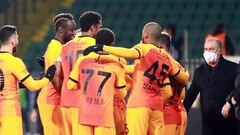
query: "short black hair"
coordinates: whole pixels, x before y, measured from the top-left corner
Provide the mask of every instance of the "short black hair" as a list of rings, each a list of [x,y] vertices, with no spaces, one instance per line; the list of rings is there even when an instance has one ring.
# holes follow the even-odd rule
[[[59,27],[64,26],[66,23],[67,22],[71,20],[74,20],[74,18],[72,14],[68,13],[59,13],[61,14],[57,14],[53,19],[53,22],[54,30],[57,31]]]
[[[81,15],[79,19],[80,23],[80,27],[82,31],[83,32],[87,32],[93,24],[94,25],[100,24],[101,19],[102,21],[102,17],[99,13],[92,11],[87,11],[85,12]]]
[[[114,43],[115,39],[115,35],[114,35],[113,31],[107,28],[101,28],[101,30],[100,28],[96,34],[96,44],[113,45],[111,44]]]
[[[16,33],[17,29],[15,26],[11,25],[5,25],[1,27],[0,30],[0,44],[2,44],[9,40],[9,39],[12,35]]]
[[[160,44],[165,44],[169,51],[170,48],[170,45],[171,41],[170,36],[166,34],[160,34],[160,36],[159,40]]]

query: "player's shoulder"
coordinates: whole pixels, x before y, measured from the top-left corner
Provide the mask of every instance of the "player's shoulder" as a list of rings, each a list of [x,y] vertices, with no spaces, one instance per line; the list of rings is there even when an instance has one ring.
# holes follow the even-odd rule
[[[47,50],[47,52],[52,52],[53,50],[57,50],[62,48],[62,44],[59,40],[55,39],[52,39],[48,45]]]
[[[123,65],[127,62],[123,60],[125,59],[121,59],[121,58],[111,54],[99,53],[97,53],[98,57],[97,60],[100,62],[102,62],[108,65],[113,69],[115,68],[113,67],[118,67],[122,68],[124,67]]]
[[[152,44],[138,43],[140,44],[135,45],[135,47],[133,48],[140,49],[142,52],[147,53],[151,50],[154,49],[154,50],[158,50],[161,49]]]
[[[10,56],[9,59],[9,64],[13,66],[16,66],[24,64],[22,60],[22,59],[19,58],[14,56]]]
[[[62,45],[62,48],[65,48],[71,46],[69,45],[77,44],[77,39],[75,38],[71,40]]]
[[[109,53],[109,57],[110,57],[124,65],[127,65],[127,62],[125,58],[120,57],[110,54]]]
[[[51,40],[49,44],[50,47],[55,46],[62,46],[64,44],[62,42],[57,39],[56,40],[55,38]]]
[[[141,43],[137,43],[139,44],[134,45],[134,48],[138,48],[143,49],[147,47],[147,44]]]
[[[110,54],[104,54],[100,55],[100,57],[103,57],[99,59],[105,60],[109,63],[110,63],[114,66],[118,66],[122,68],[123,67],[125,67],[122,65],[127,64],[127,61],[123,58]]]
[[[96,40],[94,40],[96,39],[92,37],[87,35],[82,35],[84,36],[80,36],[74,39],[77,41],[81,41],[94,42],[94,44]]]
[[[168,52],[161,48],[159,48],[155,46],[150,46],[150,47],[146,49],[146,54],[144,55],[148,56],[153,57],[151,56],[156,56],[162,58],[164,57],[165,58],[169,59],[171,56]]]
[[[113,61],[112,63],[111,61],[111,66],[110,66],[113,72],[117,73],[117,74],[123,71],[125,71],[124,68],[124,64],[120,63],[122,62],[117,61]]]
[[[98,59],[99,55],[94,52],[89,53],[88,55],[84,56],[83,55],[78,57],[76,64],[77,62],[79,65],[84,63],[87,62],[92,62],[93,60],[96,61]]]

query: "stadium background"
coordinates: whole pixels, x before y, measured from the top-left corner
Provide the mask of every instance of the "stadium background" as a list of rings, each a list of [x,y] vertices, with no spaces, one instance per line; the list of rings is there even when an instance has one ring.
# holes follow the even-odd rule
[[[103,17],[103,25],[113,30],[116,35],[116,42],[117,46],[130,47],[141,40],[141,31],[144,24],[150,21],[155,21],[163,26],[169,23],[174,23],[177,27],[177,35],[184,37],[184,46],[182,50],[184,53],[183,62],[191,72],[191,76],[195,67],[201,63],[203,46],[205,36],[210,33],[215,24],[219,22],[223,22],[225,26],[225,30],[231,39],[235,49],[236,55],[239,55],[239,49],[240,29],[239,25],[240,21],[240,2],[237,0],[0,0],[0,26],[7,24],[13,24],[17,26],[20,40],[17,56],[23,58],[29,70],[33,73],[41,70],[37,64],[36,57],[42,56],[49,42],[54,37],[54,31],[52,25],[52,18],[56,13],[67,12],[71,13],[74,15],[76,23],[78,24],[78,18],[83,11],[92,10],[99,12]],[[193,133],[196,135],[200,132],[200,115],[198,109],[192,111],[195,113],[190,113],[189,125],[188,130],[188,135]]]

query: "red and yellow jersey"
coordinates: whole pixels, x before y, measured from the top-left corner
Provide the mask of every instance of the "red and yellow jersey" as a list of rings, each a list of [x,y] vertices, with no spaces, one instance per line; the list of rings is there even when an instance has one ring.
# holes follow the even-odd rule
[[[70,73],[76,61],[79,56],[82,56],[83,51],[88,47],[94,45],[95,45],[95,39],[89,36],[81,36],[70,41],[65,45],[63,46],[61,54],[61,61],[63,72],[64,78],[61,93],[61,106],[70,107],[77,107],[79,106],[79,102],[78,101],[80,97],[80,93],[79,89],[71,90],[72,91],[67,90],[67,83],[69,76]]]
[[[159,48],[152,44],[139,44],[130,49],[123,48],[119,47],[115,47],[103,46],[103,50],[114,55],[126,58],[134,59],[138,59],[141,61],[135,65],[133,79],[132,95],[131,95],[128,103],[128,107],[147,107],[153,109],[157,109],[162,110],[163,108],[162,96],[161,95],[163,87],[169,91],[166,93],[172,94],[170,83],[169,76],[174,76],[178,81],[183,83],[187,83],[188,76],[181,72],[174,59],[164,50]]]
[[[48,47],[44,55],[45,61],[45,73],[49,66],[53,64],[54,64],[57,59],[59,56],[61,52],[62,48],[62,43],[59,41],[55,39],[52,39],[48,46]],[[60,95],[55,88],[54,88],[52,83],[50,81],[41,91],[39,95],[38,101],[39,100],[41,102],[50,104],[59,105],[60,103]]]
[[[182,121],[181,119],[181,115],[180,106],[176,106],[172,104],[174,103],[168,103],[164,105],[163,109],[164,119],[164,123],[165,125],[169,125],[174,124],[181,125]]]
[[[185,92],[185,85],[182,85],[184,84],[178,82],[176,79],[172,78],[170,78],[171,85],[172,89],[172,96],[168,97],[164,97],[167,99],[165,103],[164,104],[164,110],[163,108],[164,116],[164,121],[165,125],[174,124],[178,124],[179,126],[182,122],[181,115],[181,111],[185,111],[185,109],[181,100],[185,99],[184,98]],[[188,74],[182,66],[177,62],[176,63],[182,72],[186,72],[186,74]],[[162,96],[166,96],[168,95],[164,95]]]
[[[124,68],[119,62],[115,62],[103,60],[98,60],[90,58],[83,58],[80,63],[77,62],[73,70],[70,75],[70,80],[74,80],[79,82],[81,89],[81,95],[80,108],[89,108],[80,110],[79,120],[80,124],[109,127],[115,127],[114,123],[113,110],[113,103],[115,91],[115,88],[122,90],[122,88],[126,87],[125,74]]]
[[[16,58],[10,54],[8,53],[0,53],[0,67],[1,71],[0,80],[1,84],[0,97],[0,116],[5,115],[13,115],[17,116],[21,115],[21,110],[19,100],[18,91],[17,93],[18,87],[18,80],[21,80],[28,76],[29,74],[26,69],[23,62],[20,59]]]
[[[181,111],[185,111],[184,104],[183,106],[182,100],[184,99],[183,95],[185,94],[185,86],[179,83],[175,80],[171,80],[172,91],[172,95],[171,97],[167,97],[169,98],[164,105],[163,111],[164,113],[164,124],[167,125],[172,124],[176,124],[180,125],[182,122],[181,115]]]
[[[34,81],[32,77],[29,74],[22,60],[18,58],[13,56],[12,54],[5,52],[0,52],[0,116],[6,115],[19,116],[21,115],[21,111],[18,93],[17,91],[18,89],[18,80],[20,80],[28,89],[36,91],[40,89],[50,81],[46,78],[41,79],[43,80],[38,81]]]
[[[163,106],[162,105],[162,91],[163,87],[171,89],[170,84],[169,86],[169,81],[167,82],[165,81],[169,74],[172,74],[173,70],[171,64],[167,55],[164,55],[158,51],[162,51],[161,50],[153,45],[139,45],[135,46],[136,49],[141,50],[141,55],[144,56],[140,58],[140,62],[135,65],[135,68],[133,77],[133,81],[132,94],[129,100],[128,107],[149,107],[147,108],[162,110]]]

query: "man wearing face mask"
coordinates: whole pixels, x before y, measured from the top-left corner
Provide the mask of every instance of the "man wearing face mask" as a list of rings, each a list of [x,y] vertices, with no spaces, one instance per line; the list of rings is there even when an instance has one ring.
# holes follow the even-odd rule
[[[203,56],[206,62],[196,69],[194,75],[191,85],[187,92],[186,97],[184,101],[184,105],[187,111],[188,112],[197,96],[200,91],[200,100],[202,120],[202,124],[203,128],[202,129],[203,135],[227,135],[225,134],[238,135],[238,121],[234,117],[234,111],[230,110],[228,118],[224,118],[221,113],[222,107],[225,103],[225,99],[234,88],[234,82],[236,75],[237,64],[232,62],[228,61],[222,57],[221,49],[221,42],[217,39],[212,38],[206,41],[204,45],[204,52]]]

